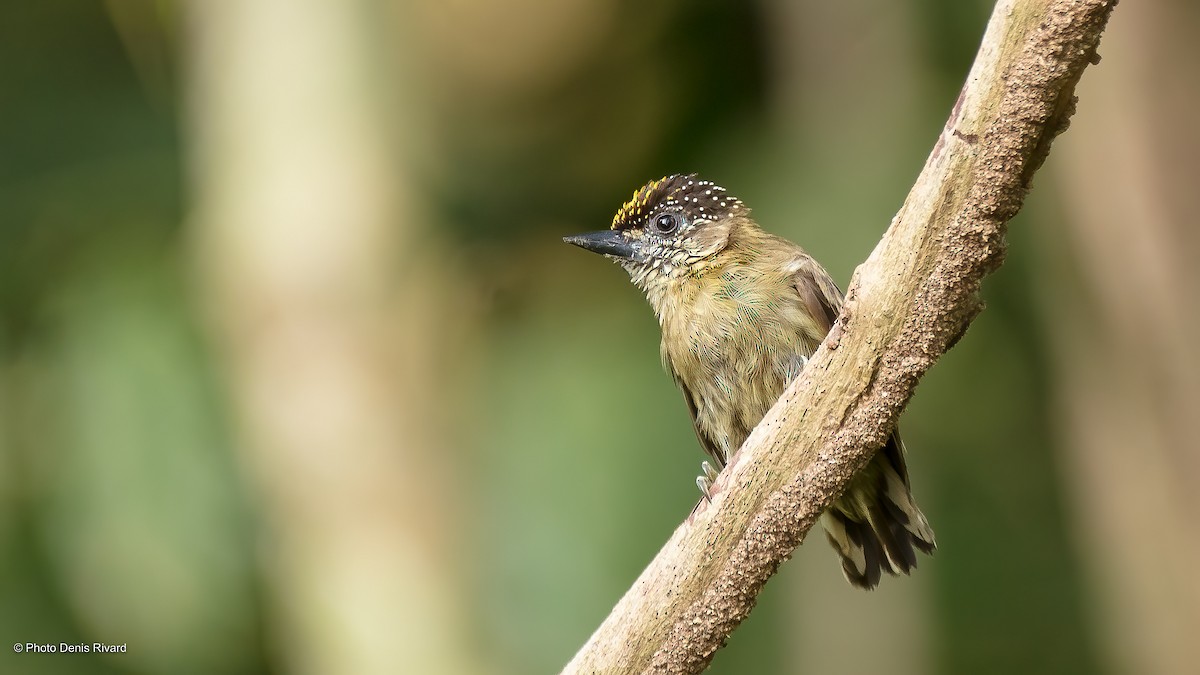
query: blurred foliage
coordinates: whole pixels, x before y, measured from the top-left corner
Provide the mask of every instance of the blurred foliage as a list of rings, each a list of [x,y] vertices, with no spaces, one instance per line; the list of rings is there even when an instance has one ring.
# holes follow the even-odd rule
[[[898,133],[864,130],[860,147],[831,112],[797,131],[781,120],[774,3],[574,3],[547,17],[530,1],[508,10],[563,57],[500,55],[506,23],[481,47],[449,8],[419,2],[398,11],[415,22],[394,30],[415,40],[402,59],[422,86],[421,108],[410,111],[418,192],[472,274],[463,281],[479,295],[475,385],[456,402],[471,421],[462,453],[470,497],[468,585],[481,646],[497,673],[554,672],[575,652],[696,499],[691,480],[701,459],[682,402],[658,364],[657,327],[649,310],[618,269],[558,244],[561,234],[603,227],[628,193],[648,178],[675,171],[700,171],[745,197],[766,227],[806,243],[843,284],[887,224],[920,166],[967,69],[991,6],[982,2],[919,0],[905,4],[915,75],[892,86],[918,94],[898,106]],[[128,642],[130,654],[101,657],[3,655],[0,670],[26,673],[269,672],[283,669],[263,639],[275,631],[261,600],[256,545],[260,514],[241,477],[218,355],[208,342],[190,281],[185,171],[187,141],[180,100],[178,7],[170,3],[6,3],[0,10],[0,510],[0,635],[10,642]],[[915,487],[943,546],[926,566],[932,668],[943,673],[1088,673],[1101,671],[1064,510],[1049,413],[1048,355],[1037,330],[1029,231],[1055,218],[1054,199],[1043,196],[1014,223],[1009,263],[985,288],[989,309],[924,382],[904,421]],[[785,606],[805,602],[775,583],[711,669],[713,673],[788,672],[796,633]],[[832,554],[822,550],[827,584],[843,584]],[[845,114],[867,125],[888,103]],[[862,30],[875,36],[892,29],[866,17]],[[1041,177],[1038,192],[1053,193],[1051,179]]]

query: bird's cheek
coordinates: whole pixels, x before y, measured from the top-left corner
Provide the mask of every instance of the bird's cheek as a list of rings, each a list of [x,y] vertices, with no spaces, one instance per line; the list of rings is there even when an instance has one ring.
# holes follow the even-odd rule
[[[634,257],[643,262],[647,263],[659,256],[662,250],[662,244],[655,239],[648,237],[645,237],[634,240],[633,246]]]
[[[729,244],[730,223],[726,220],[711,223],[701,230],[696,231],[686,243],[686,248],[697,258],[704,258],[712,255],[722,250]]]

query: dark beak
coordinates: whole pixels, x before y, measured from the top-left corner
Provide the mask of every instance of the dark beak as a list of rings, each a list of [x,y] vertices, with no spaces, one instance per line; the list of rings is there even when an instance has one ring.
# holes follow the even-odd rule
[[[634,253],[633,245],[617,230],[604,230],[571,236],[564,237],[563,241],[596,253],[627,259],[632,257]]]

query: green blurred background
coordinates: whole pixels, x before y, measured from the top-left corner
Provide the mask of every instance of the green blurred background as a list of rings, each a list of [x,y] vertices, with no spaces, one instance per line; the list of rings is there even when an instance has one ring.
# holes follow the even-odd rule
[[[686,2],[635,3],[615,0],[213,1],[47,1],[0,5],[0,643],[127,643],[127,654],[0,654],[0,673],[551,673],[565,664],[691,508],[700,453],[679,396],[658,363],[656,321],[621,269],[560,243],[561,235],[603,227],[633,188],[664,173],[698,171],[745,199],[765,227],[804,244],[844,285],[888,225],[932,146],[971,62],[991,7],[978,0]],[[767,588],[756,611],[715,660],[711,673],[1191,673],[1200,659],[1200,451],[1192,423],[1200,409],[1200,228],[1197,5],[1189,0],[1122,2],[1100,47],[1104,62],[1086,72],[1072,129],[1059,140],[1010,236],[1008,262],[985,286],[988,309],[924,381],[904,420],[915,490],[942,547],[912,578],[888,579],[871,595],[847,587],[832,552],[815,536]]]

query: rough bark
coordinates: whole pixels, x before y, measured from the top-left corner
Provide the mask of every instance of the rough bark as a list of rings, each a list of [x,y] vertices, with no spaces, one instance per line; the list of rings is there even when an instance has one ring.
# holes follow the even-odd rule
[[[677,531],[563,672],[568,673],[695,673],[704,669],[729,635],[750,612],[763,585],[796,548],[824,510],[881,445],[910,398],[920,376],[960,338],[982,307],[978,292],[983,278],[1003,262],[1005,225],[1021,206],[1034,172],[1044,162],[1054,137],[1065,129],[1075,104],[1074,87],[1087,64],[1097,61],[1096,46],[1116,0],[1000,0],[994,12],[967,81],[917,181],[879,245],[854,274],[840,321],[806,368],[757,427],[715,485],[713,499]]]

